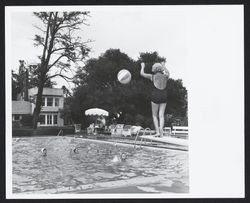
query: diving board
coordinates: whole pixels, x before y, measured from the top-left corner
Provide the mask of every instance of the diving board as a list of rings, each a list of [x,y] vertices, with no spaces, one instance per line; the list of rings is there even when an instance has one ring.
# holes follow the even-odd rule
[[[167,136],[159,137],[155,137],[151,135],[142,135],[144,136],[140,136],[140,138],[151,140],[153,141],[165,143],[179,145],[184,146],[188,146],[188,140],[186,139],[176,138]]]

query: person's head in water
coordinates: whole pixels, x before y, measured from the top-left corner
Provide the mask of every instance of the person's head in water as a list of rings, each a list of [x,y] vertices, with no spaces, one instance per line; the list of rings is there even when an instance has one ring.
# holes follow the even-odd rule
[[[121,160],[124,161],[126,160],[127,156],[125,153],[122,153],[121,156]]]
[[[73,149],[74,154],[75,153],[79,153],[78,148],[77,147]]]
[[[46,148],[42,148],[41,150],[42,154],[42,156],[47,156],[47,149]]]

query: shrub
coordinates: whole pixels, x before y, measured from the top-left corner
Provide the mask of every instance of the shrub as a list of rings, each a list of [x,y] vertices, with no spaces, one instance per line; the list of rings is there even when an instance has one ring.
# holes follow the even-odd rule
[[[12,130],[12,136],[46,136],[54,136],[58,134],[61,129],[63,130],[63,135],[75,134],[74,129],[73,127],[42,127],[40,128],[35,129],[29,128],[17,128]]]
[[[21,124],[24,126],[32,126],[32,117],[33,119],[32,115],[23,115],[21,120]]]
[[[144,116],[140,114],[137,114],[135,117],[135,121],[136,125],[140,126],[144,126]]]
[[[20,122],[21,121],[12,121],[12,128],[20,128],[22,126]]]
[[[166,123],[166,126],[188,126],[188,118],[186,117],[173,117],[169,119],[168,119]]]

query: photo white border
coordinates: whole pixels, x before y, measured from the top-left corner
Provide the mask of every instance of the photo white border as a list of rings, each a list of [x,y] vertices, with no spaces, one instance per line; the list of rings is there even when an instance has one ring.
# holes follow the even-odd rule
[[[9,199],[73,199],[79,199],[133,198],[184,198],[241,197],[245,197],[244,168],[244,79],[244,41],[243,34],[244,20],[243,5],[212,5],[198,6],[192,5],[181,6],[152,6],[163,10],[167,7],[171,7],[171,9],[188,9],[190,14],[188,18],[189,22],[196,22],[191,25],[189,36],[189,63],[188,72],[189,76],[188,87],[188,105],[190,141],[189,153],[190,193],[186,194],[76,194],[39,194],[25,195],[12,193],[12,140],[11,107],[10,103],[11,99],[11,59],[10,34],[10,30],[11,23],[10,16],[11,12],[25,12],[63,10],[79,10],[88,8],[89,6],[13,6],[5,7],[5,11],[6,69],[6,135],[6,198]],[[215,28],[217,25],[217,19],[212,16],[222,12],[235,21],[231,22],[233,26],[237,26],[233,33],[228,33],[229,25],[225,25],[225,37],[232,36],[233,43],[237,51],[224,49],[225,54],[217,58],[215,54],[220,54],[216,46],[213,51],[210,44],[215,42],[220,43],[209,27]],[[227,108],[236,118],[233,124],[229,113],[229,119],[211,117],[211,111],[214,112],[210,105],[214,105],[217,110],[223,112],[227,115]],[[236,98],[218,109],[220,102],[213,103],[217,98],[218,102],[231,94],[227,91],[232,91]],[[225,89],[221,94],[216,93],[217,86],[222,82],[226,82],[230,90]],[[210,119],[216,119],[221,122],[222,130],[213,121],[209,127]],[[231,60],[225,64],[228,68],[223,67],[217,68],[216,63],[226,62],[224,60]],[[207,50],[202,49],[201,40],[202,37],[208,38],[204,45]],[[95,10],[114,7],[114,6],[94,6]],[[211,100],[204,100],[202,105],[200,97],[205,97],[210,94]],[[208,23],[206,28],[197,16],[203,16],[204,23]],[[199,67],[205,61],[205,65],[209,70]],[[131,6],[133,9],[140,9],[142,6]],[[143,9],[153,9],[151,6],[143,6]],[[195,28],[195,23],[200,26],[202,30]],[[200,34],[206,36],[200,36],[192,30],[196,30]],[[218,164],[218,169],[215,171],[214,164]],[[115,6],[118,9],[123,9],[124,6]],[[234,186],[227,183],[229,178]],[[218,74],[222,77],[221,81],[219,77],[213,78]],[[203,115],[208,115],[208,119],[204,119]],[[230,81],[237,82],[231,86]],[[205,125],[200,121],[208,121]],[[231,127],[230,131],[225,127]],[[202,161],[199,157],[203,156]],[[194,50],[198,48],[202,50]],[[209,160],[212,156],[213,160]],[[221,181],[225,181],[223,185]],[[215,93],[211,92],[212,89]]]

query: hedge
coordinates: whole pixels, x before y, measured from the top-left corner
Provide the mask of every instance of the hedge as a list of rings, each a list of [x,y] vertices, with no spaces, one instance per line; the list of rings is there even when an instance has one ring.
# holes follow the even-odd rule
[[[34,129],[28,128],[13,128],[12,131],[12,136],[43,136],[54,135],[54,136],[58,135],[59,131],[62,130],[63,130],[63,135],[72,134],[76,133],[75,132],[73,127],[45,127],[41,128]]]

